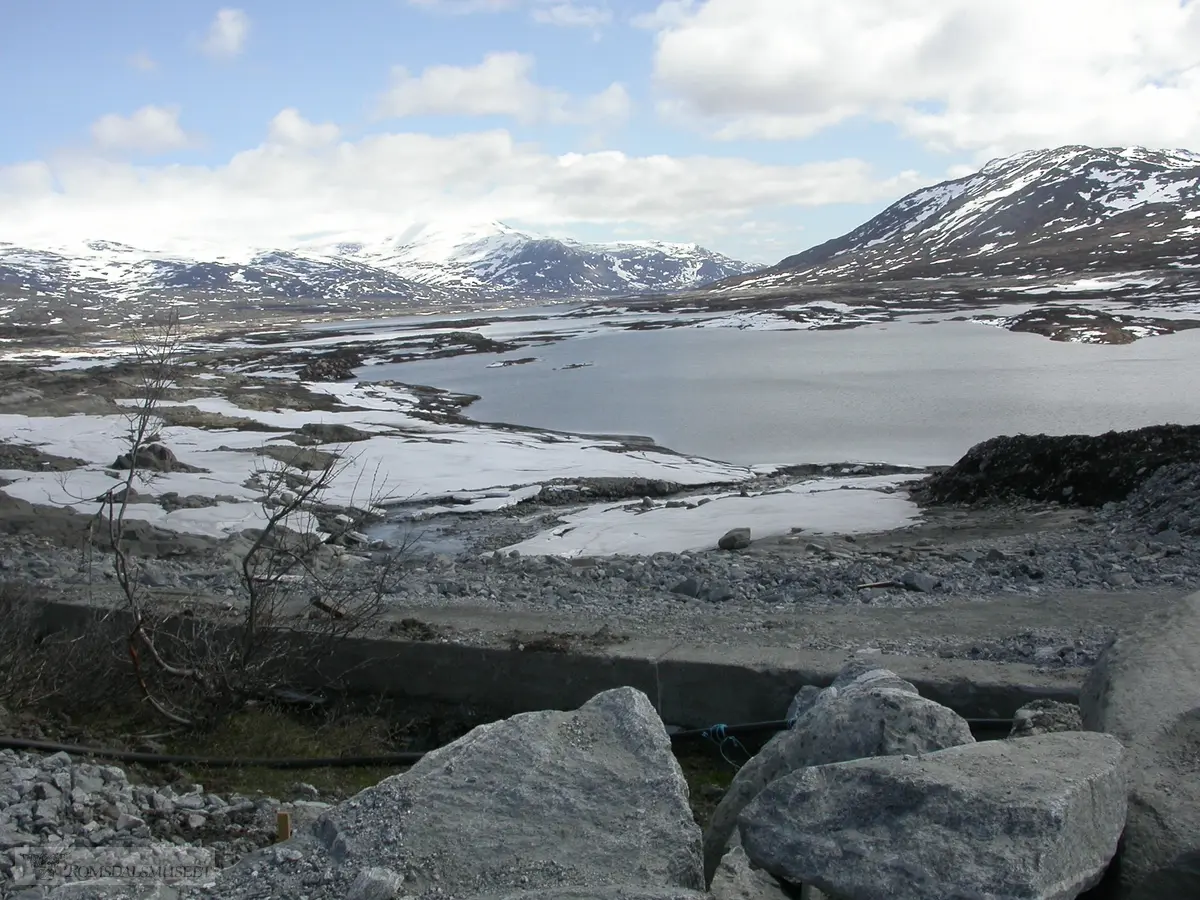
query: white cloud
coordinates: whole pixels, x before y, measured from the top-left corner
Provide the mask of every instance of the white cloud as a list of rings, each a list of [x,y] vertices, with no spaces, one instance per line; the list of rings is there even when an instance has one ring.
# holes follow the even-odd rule
[[[536,7],[531,12],[531,17],[535,22],[563,27],[574,27],[597,28],[611,22],[612,12],[605,8],[568,2],[556,2],[546,6]]]
[[[157,62],[144,52],[138,52],[128,57],[126,61],[129,66],[141,72],[151,72],[157,69]]]
[[[655,63],[656,85],[667,95],[667,109],[707,124],[721,137],[800,138],[857,117],[892,123],[933,149],[977,151],[982,157],[1056,144],[1183,146],[1200,144],[1200,69],[1194,47],[1200,45],[1200,4],[1166,0],[865,0],[833,3],[828,0],[671,0],[637,22],[658,29]]]
[[[211,57],[228,59],[239,55],[244,49],[250,30],[250,18],[242,9],[224,8],[218,11],[211,25],[202,46],[203,51]]]
[[[694,9],[696,0],[664,0],[652,12],[635,15],[631,18],[630,23],[637,28],[657,30],[681,24]]]
[[[530,18],[536,23],[565,27],[598,28],[611,22],[613,13],[607,7],[575,2],[571,0],[407,0],[409,5],[426,11],[455,15],[461,15],[483,12],[487,13],[508,12],[526,8]]]
[[[477,66],[434,65],[415,76],[403,67],[394,67],[391,85],[379,104],[379,113],[384,116],[398,117],[425,115],[507,116],[526,124],[539,122],[593,124],[611,123],[613,115],[622,119],[629,113],[630,101],[622,85],[613,84],[598,94],[577,103],[566,93],[539,85],[532,80],[534,61],[530,55],[512,52],[489,53]]]
[[[268,140],[271,144],[301,147],[315,147],[331,143],[337,140],[340,135],[340,129],[336,124],[330,123],[317,124],[307,121],[295,108],[286,108],[277,114],[269,123]]]
[[[351,142],[278,141],[279,136],[312,134],[314,127],[289,110],[272,121],[269,141],[218,166],[141,166],[105,158],[77,156],[0,168],[0,236],[19,245],[46,247],[97,236],[164,251],[201,244],[210,248],[287,247],[322,234],[379,236],[398,233],[407,223],[453,218],[477,221],[496,218],[556,230],[572,223],[610,227],[625,223],[653,233],[667,229],[699,235],[749,219],[766,219],[797,208],[844,202],[875,202],[895,199],[920,183],[912,173],[880,180],[866,163],[852,159],[805,165],[768,165],[738,158],[710,157],[631,156],[614,150],[553,155],[498,130],[445,137],[403,133],[374,135]]]
[[[147,105],[126,116],[107,114],[95,121],[91,127],[92,138],[97,148],[103,151],[129,151],[151,154],[180,149],[189,145],[190,139],[179,123],[180,108]]]
[[[606,89],[585,99],[581,116],[583,121],[601,124],[622,122],[628,118],[633,108],[633,102],[624,86],[619,83],[613,83]]]
[[[519,5],[520,0],[407,0],[409,5],[431,11],[453,14],[465,14],[477,12],[493,12],[511,9]]]

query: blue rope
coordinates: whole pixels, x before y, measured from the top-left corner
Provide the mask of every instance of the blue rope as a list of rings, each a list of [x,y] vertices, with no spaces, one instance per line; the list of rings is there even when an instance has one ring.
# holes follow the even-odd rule
[[[726,746],[735,747],[744,754],[747,762],[752,756],[736,738],[727,734],[727,726],[723,724],[714,724],[702,733],[702,737],[716,743],[723,759],[736,770],[741,768],[746,762],[735,762],[726,752]]]

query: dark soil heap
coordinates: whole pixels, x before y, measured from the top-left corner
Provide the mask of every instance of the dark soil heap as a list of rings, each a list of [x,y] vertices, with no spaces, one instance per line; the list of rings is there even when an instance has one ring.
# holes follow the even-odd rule
[[[1020,435],[995,437],[972,447],[955,465],[930,476],[912,491],[915,499],[924,505],[944,503],[975,504],[1022,499],[1045,502],[1063,502],[1079,506],[1100,506],[1108,502],[1123,500],[1165,464],[1200,461],[1200,426],[1163,425],[1099,435]]]

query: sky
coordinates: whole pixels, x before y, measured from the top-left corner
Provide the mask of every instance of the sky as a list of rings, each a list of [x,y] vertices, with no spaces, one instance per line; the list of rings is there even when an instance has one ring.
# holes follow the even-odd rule
[[[155,250],[184,246],[281,248],[342,236],[383,238],[419,223],[501,222],[543,233],[586,240],[649,239],[691,241],[750,262],[772,262],[848,231],[913,189],[968,173],[996,156],[1067,144],[1200,149],[1200,0],[340,0],[248,0],[229,6],[194,0],[0,0],[0,241],[45,249],[98,238]]]

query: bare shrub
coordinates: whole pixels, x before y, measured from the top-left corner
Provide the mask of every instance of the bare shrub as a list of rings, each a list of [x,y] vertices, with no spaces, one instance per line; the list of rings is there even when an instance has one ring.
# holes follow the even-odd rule
[[[383,491],[372,484],[365,503],[339,514],[322,499],[352,463],[339,453],[324,454],[318,464],[299,465],[285,453],[262,451],[264,462],[249,482],[259,491],[264,525],[252,531],[236,565],[240,591],[229,603],[198,602],[188,615],[154,599],[141,576],[142,565],[127,539],[129,506],[138,486],[157,478],[160,460],[174,458],[161,446],[161,405],[178,376],[181,347],[177,320],[171,319],[150,336],[134,336],[137,401],[129,410],[125,451],[119,458],[125,474],[100,500],[92,531],[109,557],[129,624],[125,647],[135,682],[146,703],[170,722],[187,726],[218,718],[254,698],[286,696],[310,685],[316,663],[345,638],[371,628],[384,608],[384,599],[402,575],[404,549],[372,562],[369,580],[351,571],[352,557],[330,541],[362,542],[357,530],[383,500]],[[322,528],[322,518],[333,524]]]
[[[12,711],[54,708],[91,709],[114,698],[127,683],[120,660],[113,652],[114,628],[101,611],[80,609],[74,621],[54,622],[48,614],[47,598],[29,584],[13,581],[0,582],[0,704]]]

